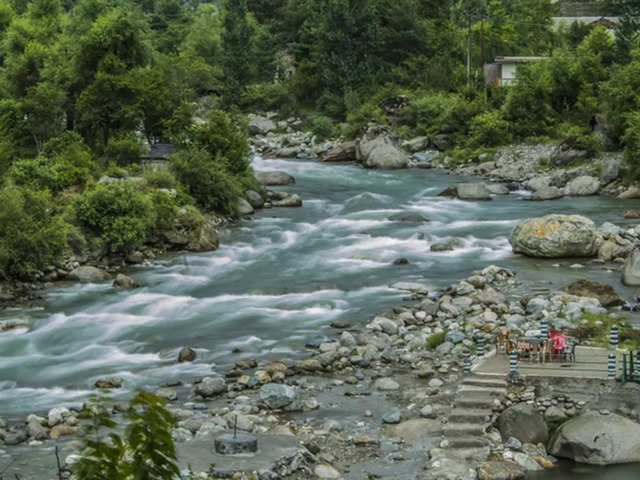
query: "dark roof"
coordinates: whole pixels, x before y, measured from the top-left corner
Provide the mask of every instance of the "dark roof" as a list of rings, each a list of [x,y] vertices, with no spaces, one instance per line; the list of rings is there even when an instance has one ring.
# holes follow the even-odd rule
[[[156,144],[152,144],[148,146],[148,151],[142,155],[142,158],[149,159],[166,159],[170,156],[176,152],[175,148],[172,144],[168,143],[158,143]]]
[[[495,63],[501,64],[508,63],[520,63],[533,62],[547,59],[549,57],[529,56],[525,57],[523,56],[517,57],[519,56],[499,56],[495,58]]]

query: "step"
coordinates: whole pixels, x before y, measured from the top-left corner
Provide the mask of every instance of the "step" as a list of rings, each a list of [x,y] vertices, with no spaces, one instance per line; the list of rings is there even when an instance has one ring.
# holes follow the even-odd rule
[[[463,436],[461,437],[447,439],[449,445],[445,448],[452,449],[481,448],[485,447],[489,445],[489,443],[487,439],[483,437],[471,436]]]
[[[456,408],[479,409],[486,409],[490,411],[493,409],[495,396],[489,396],[474,397],[465,395],[460,397],[455,400],[454,405]]]
[[[485,461],[488,459],[490,452],[490,446],[485,446],[483,447],[455,448],[450,449],[450,448],[445,449],[448,458],[454,458],[460,460],[470,460]],[[437,477],[440,478],[448,478],[446,477]]]
[[[505,388],[492,387],[478,386],[474,385],[464,384],[458,390],[458,396],[462,395],[475,394],[485,394],[492,397],[498,397],[505,396],[507,392]]]
[[[482,436],[485,430],[489,423],[480,424],[474,423],[475,424],[465,423],[450,423],[443,426],[443,435],[447,438],[461,437],[472,436]]]
[[[468,377],[462,380],[463,385],[475,386],[489,388],[499,388],[506,389],[507,385],[506,381],[504,379],[496,378],[469,377]]]
[[[455,408],[448,416],[448,421],[452,423],[486,424],[490,420],[491,410],[481,409],[475,409]]]

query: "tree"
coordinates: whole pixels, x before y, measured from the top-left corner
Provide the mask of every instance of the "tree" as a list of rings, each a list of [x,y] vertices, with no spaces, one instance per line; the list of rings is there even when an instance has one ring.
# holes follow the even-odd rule
[[[248,19],[247,0],[226,0],[224,9],[222,41],[223,52],[222,57],[222,66],[224,77],[224,96],[227,104],[235,103],[251,80],[252,65],[251,44],[254,31]]]

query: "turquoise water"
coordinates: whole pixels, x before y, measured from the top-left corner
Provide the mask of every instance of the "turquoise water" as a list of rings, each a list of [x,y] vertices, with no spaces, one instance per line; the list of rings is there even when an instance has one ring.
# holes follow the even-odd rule
[[[631,223],[621,219],[625,209],[638,207],[638,202],[601,198],[579,198],[539,203],[525,201],[526,192],[518,192],[483,203],[466,202],[437,196],[440,191],[464,179],[434,170],[368,171],[354,165],[332,165],[296,160],[254,160],[255,170],[285,170],[296,177],[297,183],[284,189],[302,195],[304,208],[265,210],[223,233],[221,248],[215,252],[174,256],[131,272],[144,288],[132,291],[115,290],[110,284],[61,286],[52,291],[37,309],[3,311],[0,318],[19,318],[28,322],[28,328],[0,334],[0,416],[17,418],[58,405],[82,401],[89,394],[96,379],[106,375],[122,375],[127,389],[155,386],[170,379],[197,377],[244,356],[271,358],[295,357],[308,340],[327,335],[332,321],[361,322],[401,301],[403,293],[389,287],[396,281],[419,281],[434,289],[450,285],[478,269],[494,263],[516,269],[523,278],[556,287],[582,275],[611,283],[624,295],[632,293],[621,286],[618,273],[606,273],[600,265],[578,270],[568,268],[575,260],[561,262],[562,268],[553,268],[555,261],[535,260],[513,256],[506,237],[520,219],[550,213],[580,213],[599,223],[609,220],[621,225]],[[419,224],[391,222],[387,217],[406,209],[421,214],[431,222]],[[464,245],[454,252],[431,253],[429,246],[450,237],[460,238]],[[186,345],[198,350],[199,361],[192,364],[176,364],[176,353]],[[410,265],[393,266],[394,259],[406,257]],[[233,348],[243,349],[244,355],[231,355]]]

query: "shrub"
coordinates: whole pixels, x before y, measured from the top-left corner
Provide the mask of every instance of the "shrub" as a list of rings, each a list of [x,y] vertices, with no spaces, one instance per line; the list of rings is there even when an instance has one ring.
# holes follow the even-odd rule
[[[252,85],[247,87],[242,94],[238,103],[242,110],[254,112],[259,111],[279,111],[286,114],[294,111],[294,107],[291,96],[285,85],[278,83],[266,83],[264,84]]]
[[[222,157],[212,157],[208,151],[194,147],[180,151],[171,157],[172,168],[178,179],[187,189],[188,193],[201,205],[208,209],[224,214],[235,215],[237,198],[241,196],[243,190],[239,181],[231,173],[226,170],[226,163]]]
[[[640,176],[640,113],[635,113],[629,118],[623,139],[625,147],[623,157],[629,168],[631,174],[634,179]]]
[[[174,196],[166,192],[160,191],[153,191],[150,195],[155,213],[156,222],[155,223],[154,228],[159,231],[165,230],[173,228],[175,222],[176,214],[178,208]]]
[[[430,349],[434,349],[441,345],[445,341],[446,331],[443,332],[434,334],[430,336],[427,340],[427,347]]]
[[[100,237],[105,248],[113,253],[120,252],[126,252],[145,242],[150,229],[156,224],[155,212],[150,197],[138,191],[136,186],[129,182],[120,182],[115,184],[98,185],[94,190],[75,198],[74,206],[76,216],[81,226],[90,233]]]
[[[0,276],[6,279],[21,276],[32,273],[45,267],[58,258],[66,247],[67,227],[60,217],[54,215],[50,195],[44,191],[37,191],[27,187],[9,187],[0,191]]]
[[[403,122],[415,129],[417,134],[426,135],[434,135],[440,133],[465,133],[467,124],[472,117],[478,113],[479,107],[476,102],[470,102],[462,96],[457,94],[435,93],[429,93],[413,97],[409,106],[404,109],[402,113]]]
[[[336,130],[334,122],[329,118],[325,116],[320,116],[312,119],[312,133],[318,138],[316,139],[323,140],[335,136],[335,132]]]
[[[144,177],[147,182],[149,186],[157,188],[173,189],[178,186],[178,182],[172,172],[168,170],[150,170],[144,173]]]
[[[563,143],[571,148],[583,150],[587,151],[590,157],[594,156],[602,150],[605,145],[601,136],[592,134],[585,128],[568,124],[560,124],[559,129],[562,133]]]
[[[145,148],[140,139],[134,134],[129,134],[114,138],[110,138],[104,152],[104,156],[107,161],[106,163],[114,162],[120,166],[128,166],[138,161],[145,150]]]
[[[473,118],[470,125],[470,132],[469,144],[474,147],[478,147],[482,146],[489,147],[493,147],[510,142],[509,123],[503,119],[500,111],[489,111],[480,114]]]
[[[138,392],[131,403],[131,409],[124,414],[125,428],[123,437],[118,432],[118,424],[109,418],[105,408],[92,409],[92,422],[83,428],[82,447],[78,461],[73,464],[73,472],[76,480],[111,480],[156,479],[169,480],[180,477],[175,448],[170,430],[175,426],[175,421],[165,406],[167,401],[146,392]],[[103,430],[109,430],[109,435],[102,435]]]
[[[73,185],[84,184],[96,169],[96,165],[89,150],[83,142],[81,137],[72,131],[50,140],[44,145],[42,155],[38,157],[29,159],[23,159],[15,161],[9,173],[17,185],[31,185],[41,188],[47,188],[55,192],[62,190]]]

